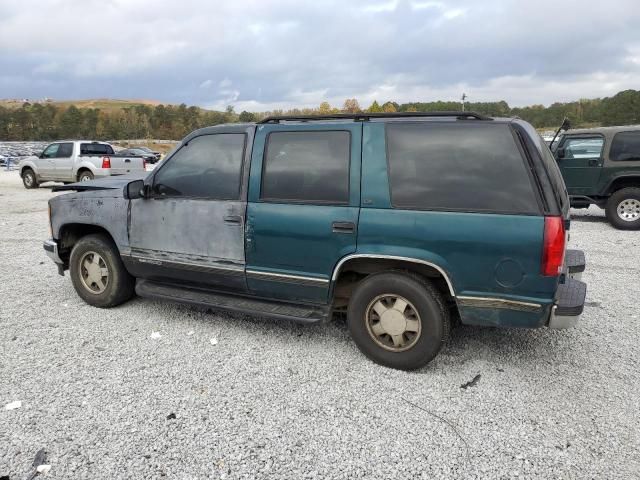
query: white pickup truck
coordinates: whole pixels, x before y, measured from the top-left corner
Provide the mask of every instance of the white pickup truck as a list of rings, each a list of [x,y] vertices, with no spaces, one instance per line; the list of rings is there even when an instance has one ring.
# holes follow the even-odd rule
[[[110,144],[104,142],[90,141],[60,141],[48,145],[40,155],[25,158],[18,165],[19,171],[26,189],[37,188],[41,182],[54,181],[69,183],[87,181],[96,178],[142,172],[146,170],[145,159],[139,156],[124,156],[118,155]]]

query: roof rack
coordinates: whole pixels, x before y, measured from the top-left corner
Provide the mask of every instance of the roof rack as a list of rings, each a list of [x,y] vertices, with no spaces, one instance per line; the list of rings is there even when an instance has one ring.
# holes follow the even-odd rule
[[[267,117],[257,122],[259,124],[278,123],[282,121],[300,121],[302,122],[328,120],[341,120],[368,121],[373,118],[409,118],[432,117],[453,117],[463,120],[469,119],[476,120],[494,120],[490,117],[473,112],[451,111],[437,111],[435,112],[407,112],[385,113],[332,114],[324,115],[294,115],[272,116]]]

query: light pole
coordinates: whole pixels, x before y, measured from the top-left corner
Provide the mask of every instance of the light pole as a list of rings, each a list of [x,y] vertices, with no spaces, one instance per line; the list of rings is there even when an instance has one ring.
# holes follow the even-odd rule
[[[467,97],[466,93],[463,93],[461,99],[461,104],[463,113],[465,110],[465,100],[469,97]]]

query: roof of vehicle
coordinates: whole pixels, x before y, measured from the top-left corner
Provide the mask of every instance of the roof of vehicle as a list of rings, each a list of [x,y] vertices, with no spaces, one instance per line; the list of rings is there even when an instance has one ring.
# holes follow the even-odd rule
[[[608,134],[620,132],[625,131],[633,131],[640,130],[640,125],[629,125],[627,126],[619,126],[597,127],[593,128],[571,129],[565,132],[564,131],[564,135],[585,134],[596,134],[594,133]]]

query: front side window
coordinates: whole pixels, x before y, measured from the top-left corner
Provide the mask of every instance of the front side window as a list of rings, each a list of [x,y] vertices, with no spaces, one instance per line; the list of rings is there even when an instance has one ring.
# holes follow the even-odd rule
[[[636,161],[640,160],[640,131],[631,131],[627,132],[621,132],[616,134],[613,139],[610,152],[610,159],[613,161]]]
[[[469,124],[424,122],[419,124],[391,123],[387,125],[387,146],[392,205],[396,208],[414,209],[536,214],[540,211],[531,181],[522,156],[509,126],[504,124],[495,125],[480,123]]]
[[[223,200],[232,200],[239,199],[240,191],[242,166],[246,134],[238,133],[232,134],[213,134],[196,137],[180,148],[160,170],[155,176],[153,186],[154,194],[161,196],[178,196],[204,198]]]
[[[590,138],[568,138],[563,145],[564,153],[562,158],[569,159],[578,159],[585,158],[589,159],[601,157],[604,141],[603,137],[594,137]]]
[[[43,152],[42,157],[45,158],[55,158],[57,155],[58,150],[60,146],[60,144],[50,144]]]
[[[348,204],[349,197],[350,132],[346,131],[293,131],[289,132],[274,132],[269,135],[264,160],[261,195],[261,200],[272,201],[329,204]]]

